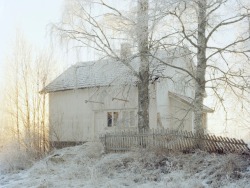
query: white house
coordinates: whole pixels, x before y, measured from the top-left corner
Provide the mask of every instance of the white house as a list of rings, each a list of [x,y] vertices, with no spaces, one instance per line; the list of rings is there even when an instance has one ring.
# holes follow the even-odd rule
[[[137,109],[138,105],[137,86],[137,80],[132,70],[138,70],[139,64],[138,58],[136,58],[128,64],[134,69],[129,68],[120,62],[111,59],[88,62],[77,63],[69,68],[43,89],[43,92],[49,93],[49,116],[50,142],[79,142],[97,139],[99,134],[116,129],[136,129],[137,125]],[[152,59],[150,66],[151,79],[150,92],[150,99],[149,114],[150,128],[164,128],[177,129],[193,131],[193,108],[192,103],[194,95],[193,82],[187,74],[181,71],[162,64]],[[185,68],[191,71],[193,67],[191,62],[186,58],[177,58],[173,59],[169,58],[167,61],[173,65]],[[204,105],[204,126],[206,126],[206,113],[214,111]]]

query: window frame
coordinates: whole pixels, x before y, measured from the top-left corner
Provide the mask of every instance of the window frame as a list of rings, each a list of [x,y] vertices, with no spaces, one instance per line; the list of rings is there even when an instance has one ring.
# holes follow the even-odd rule
[[[127,109],[128,110],[124,110],[116,111],[118,110],[111,111],[107,111],[106,114],[106,127],[135,127],[136,125],[136,112],[135,110]]]
[[[107,114],[107,120],[106,118],[107,122],[107,127],[113,127],[117,126],[117,124],[119,116],[119,112],[117,111],[108,111]]]

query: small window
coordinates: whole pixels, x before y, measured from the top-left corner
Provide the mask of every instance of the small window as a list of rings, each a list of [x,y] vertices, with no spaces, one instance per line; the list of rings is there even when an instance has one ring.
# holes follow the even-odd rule
[[[135,111],[121,111],[121,113],[117,112],[107,112],[107,126],[110,127],[119,126],[126,127],[130,127],[130,126],[134,127],[136,123],[136,118]]]
[[[114,118],[113,126],[117,126],[118,118],[118,112],[113,112],[113,120]]]
[[[117,126],[117,125],[119,114],[118,112],[107,112],[107,126],[110,127]]]
[[[107,123],[108,127],[112,127],[113,122],[112,119],[112,112],[108,112],[107,115]]]

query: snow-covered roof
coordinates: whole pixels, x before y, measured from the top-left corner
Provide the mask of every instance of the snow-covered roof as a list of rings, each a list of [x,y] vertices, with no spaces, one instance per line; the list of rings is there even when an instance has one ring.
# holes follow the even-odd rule
[[[138,55],[130,61],[128,66],[121,62],[111,58],[88,62],[83,62],[77,63],[69,68],[60,75],[43,89],[41,92],[47,93],[51,92],[67,90],[84,88],[93,87],[115,85],[120,85],[135,84],[137,78],[131,68],[138,73],[140,61]],[[189,62],[190,61],[186,59],[189,53],[182,49],[175,48],[175,49],[168,51],[169,52],[159,50],[153,54],[164,61],[170,63],[168,64],[177,63],[176,66],[187,66],[188,70],[190,67]],[[164,71],[166,70],[167,66],[161,63],[157,60],[150,56],[150,74],[153,78],[162,76]],[[179,65],[182,61],[173,61],[173,59],[178,59],[178,57],[185,59],[185,64]]]
[[[139,63],[138,58],[133,60],[130,64],[132,69],[120,62],[113,60],[103,60],[87,62],[83,62],[77,63],[69,68],[60,75],[43,89],[41,92],[47,93],[59,91],[84,88],[101,86],[105,86],[121,84],[126,85],[130,84],[135,84],[137,78],[132,70],[138,72],[139,68]],[[167,67],[156,63],[151,63],[151,68],[150,68],[152,75],[156,75],[163,71]]]
[[[119,80],[124,79],[123,82],[127,82],[132,83],[135,79],[126,67],[122,64],[115,61],[108,61],[102,60],[104,61],[82,62],[78,63],[72,66],[65,71],[43,89],[43,92],[49,93],[50,92],[66,90],[83,88],[101,86],[105,86],[114,84],[119,77]],[[125,74],[130,76],[124,77]]]
[[[186,104],[193,106],[193,103],[194,99],[190,98],[190,97],[179,94],[172,92],[169,91],[168,93],[170,94],[168,95],[176,99],[177,100],[178,100]],[[214,111],[214,110],[210,108],[205,105],[203,105],[203,108],[204,112],[209,113],[213,113]]]

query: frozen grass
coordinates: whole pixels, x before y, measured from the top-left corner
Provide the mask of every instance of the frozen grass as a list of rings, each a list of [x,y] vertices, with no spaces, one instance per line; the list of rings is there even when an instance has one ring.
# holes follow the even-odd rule
[[[87,143],[83,145],[56,150],[49,156],[33,165],[30,169],[22,171],[18,173],[11,173],[0,176],[0,183],[1,187],[37,187],[41,188],[46,187],[143,187],[147,188],[156,187],[178,188],[192,187],[196,188],[211,187],[249,187],[250,183],[250,161],[249,156],[242,156],[234,154],[223,155],[209,154],[201,151],[197,151],[193,153],[185,154],[178,152],[173,153],[166,151],[154,149],[149,151],[145,150],[135,150],[129,153],[117,154],[119,153],[108,154],[104,154],[101,143]]]
[[[35,161],[36,159],[34,158],[36,158],[33,152],[27,149],[21,148],[23,149],[20,149],[18,144],[16,141],[12,141],[2,147],[0,151],[0,172],[1,174],[8,173],[15,173],[30,167]]]

